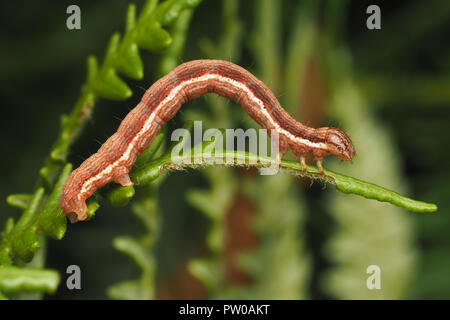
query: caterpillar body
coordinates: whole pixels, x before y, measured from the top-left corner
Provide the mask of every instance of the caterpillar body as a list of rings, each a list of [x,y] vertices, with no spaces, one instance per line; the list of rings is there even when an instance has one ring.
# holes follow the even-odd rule
[[[219,60],[195,60],[180,65],[156,82],[147,90],[139,104],[124,118],[116,132],[91,156],[72,172],[63,186],[60,198],[60,206],[72,223],[88,218],[86,200],[98,189],[110,182],[115,182],[124,186],[133,185],[128,174],[138,155],[147,148],[161,127],[174,116],[184,102],[198,97],[206,93],[214,93],[233,100],[242,106],[257,123],[269,131],[275,129],[279,136],[279,158],[290,149],[297,155],[305,169],[305,155],[310,152],[315,156],[319,170],[323,170],[322,165],[322,158],[332,153],[344,161],[351,162],[356,152],[349,137],[340,129],[331,127],[311,128],[293,119],[281,106],[275,96],[268,87],[245,69],[230,62]]]

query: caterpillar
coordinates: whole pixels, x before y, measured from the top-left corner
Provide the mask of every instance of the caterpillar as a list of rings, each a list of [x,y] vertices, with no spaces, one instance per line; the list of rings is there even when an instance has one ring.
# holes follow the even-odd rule
[[[98,151],[87,159],[75,170],[71,173],[61,190],[60,207],[72,223],[86,219],[88,211],[86,201],[96,190],[111,182],[126,186],[133,184],[128,174],[138,155],[147,148],[161,127],[174,116],[183,103],[207,93],[214,93],[233,100],[242,106],[257,123],[270,132],[275,129],[279,136],[279,159],[290,149],[299,159],[303,169],[306,169],[305,154],[313,152],[319,171],[323,172],[322,159],[326,156],[333,154],[342,160],[351,163],[356,152],[349,137],[340,129],[331,127],[311,128],[295,120],[283,109],[275,96],[267,86],[245,69],[230,62],[219,60],[194,60],[180,65],[152,85],[145,93],[140,102],[122,121],[117,131],[100,147]]]

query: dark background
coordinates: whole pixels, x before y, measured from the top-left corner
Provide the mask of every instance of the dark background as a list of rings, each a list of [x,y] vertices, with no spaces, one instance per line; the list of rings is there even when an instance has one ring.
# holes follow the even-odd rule
[[[449,212],[450,172],[448,167],[450,110],[450,45],[450,9],[448,1],[374,1],[382,7],[382,30],[370,31],[365,27],[366,7],[373,2],[350,1],[345,38],[353,56],[356,75],[376,116],[390,131],[399,156],[409,195],[420,200],[437,203],[440,208],[436,214],[421,214],[405,212],[414,222],[414,245],[420,254],[415,277],[405,298],[450,298],[450,261]],[[116,31],[122,31],[128,1],[76,1],[82,12],[82,30],[70,31],[66,28],[66,8],[75,1],[1,1],[0,8],[0,89],[2,146],[0,190],[0,198],[5,199],[9,193],[27,192],[33,189],[40,168],[59,130],[59,119],[63,113],[69,113],[79,95],[81,85],[85,80],[85,58],[92,53],[102,60],[109,36]],[[111,246],[113,236],[139,233],[140,227],[128,208],[115,208],[105,203],[92,222],[70,225],[63,241],[48,240],[48,268],[58,269],[63,277],[66,266],[77,263],[83,271],[82,291],[65,290],[63,282],[57,294],[47,297],[54,299],[105,298],[105,289],[109,284],[136,277],[138,269]],[[164,229],[156,248],[159,264],[156,283],[161,286],[180,286],[173,279],[188,259],[200,252],[207,225],[206,219],[181,196],[190,188],[208,185],[199,173],[193,170],[171,174],[160,189],[160,204],[164,213]],[[139,101],[144,89],[155,81],[155,61],[159,55],[141,51],[145,66],[145,78],[141,81],[126,80],[134,94],[132,98],[119,102],[100,99],[86,128],[73,147],[69,160],[76,166],[97,150],[100,144],[117,129],[120,120]],[[199,39],[217,39],[221,29],[221,1],[204,0],[196,10],[192,20],[185,52],[179,62],[203,57],[198,47]],[[239,64],[250,69],[255,63],[245,43],[246,32],[254,25],[253,8],[258,1],[242,1],[239,13],[244,27],[244,46]],[[322,237],[324,230],[332,230],[332,220],[327,218],[321,228],[313,221],[309,221],[310,251],[317,252],[321,244],[312,240]],[[390,90],[378,91],[369,80],[387,75],[395,76]],[[322,194],[320,186],[313,186],[306,194],[310,204],[320,203]],[[19,213],[1,201],[0,226],[10,216],[17,217]],[[290,21],[295,1],[283,1],[283,21]],[[311,298],[330,298],[313,280],[311,287]],[[313,254],[317,271],[327,267],[318,254]],[[182,125],[182,120],[178,117],[169,124],[174,127]],[[418,5],[424,8],[418,16],[411,14]],[[287,23],[282,28],[286,36],[289,30]],[[189,282],[194,291],[201,285]],[[143,2],[135,1],[139,11]],[[185,294],[184,298],[203,296]]]

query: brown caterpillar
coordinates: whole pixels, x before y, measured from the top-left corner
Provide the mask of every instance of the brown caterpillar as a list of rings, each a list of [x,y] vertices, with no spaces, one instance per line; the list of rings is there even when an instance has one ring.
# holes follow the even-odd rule
[[[343,160],[351,163],[355,150],[349,137],[341,129],[326,127],[316,129],[308,127],[295,120],[283,109],[274,95],[267,86],[246,70],[230,62],[218,60],[195,60],[179,66],[153,84],[146,92],[141,101],[124,119],[117,130],[100,148],[97,152],[82,163],[79,168],[73,171],[62,188],[60,206],[72,223],[87,218],[87,207],[85,201],[98,189],[112,181],[124,186],[133,185],[128,174],[138,155],[147,148],[160,128],[174,116],[183,103],[190,99],[194,99],[204,94],[213,92],[219,95],[233,100],[240,104],[256,122],[269,131],[273,129],[279,133],[279,150],[280,158],[290,149],[298,156],[305,169],[305,155],[310,151],[315,156],[319,170],[322,170],[322,158],[332,153]]]

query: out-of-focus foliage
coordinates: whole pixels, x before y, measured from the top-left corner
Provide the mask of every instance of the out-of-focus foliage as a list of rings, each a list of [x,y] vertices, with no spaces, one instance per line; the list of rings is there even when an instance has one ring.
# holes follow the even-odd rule
[[[323,285],[324,290],[335,297],[347,299],[399,299],[407,297],[415,267],[415,251],[412,246],[412,222],[403,210],[376,202],[366,203],[360,198],[345,199],[338,194],[329,195],[327,206],[339,228],[329,240],[326,250],[326,255],[335,265],[326,275]],[[357,172],[371,181],[384,183],[397,190],[402,190],[398,160],[390,143],[389,134],[382,124],[373,119],[367,109],[367,102],[362,98],[348,71],[343,62],[337,71],[330,67],[330,86],[333,90],[330,105],[337,118],[345,125],[350,135],[365,143],[359,145],[358,160],[352,167],[351,172]],[[365,272],[370,264],[380,267],[382,278],[382,290],[368,290],[366,280],[370,275]],[[337,60],[346,60],[345,52],[328,53],[331,65]],[[376,166],[380,162],[383,166]]]
[[[158,5],[158,0],[148,0],[142,10],[137,22],[135,5],[130,5],[126,17],[126,26],[123,40],[117,32],[112,36],[105,55],[104,62],[100,68],[94,55],[88,58],[86,83],[82,88],[82,93],[71,114],[62,116],[60,134],[46,162],[45,166],[40,169],[40,178],[36,189],[33,195],[20,194],[8,196],[8,203],[25,211],[15,225],[13,220],[9,219],[1,238],[0,247],[0,265],[12,265],[11,257],[15,254],[24,262],[30,262],[36,252],[41,246],[37,232],[42,232],[56,239],[62,239],[66,230],[66,219],[59,207],[59,197],[61,189],[71,170],[71,165],[66,163],[67,151],[79,133],[90,114],[94,105],[96,97],[102,97],[114,100],[122,100],[131,96],[132,92],[125,83],[117,75],[117,71],[131,78],[141,79],[143,75],[143,67],[138,48],[142,47],[152,51],[159,51],[169,46],[172,41],[170,34],[161,27],[169,25],[177,18],[184,9],[194,7],[199,4],[202,0],[168,0]],[[48,292],[50,287],[28,285],[26,281],[10,281],[8,285],[8,291],[12,291],[11,284],[17,283],[17,290],[22,289],[37,291],[42,287]],[[114,194],[109,198],[113,203],[123,201],[134,194],[133,188],[125,192]],[[90,218],[99,206],[93,199],[88,206]],[[29,279],[28,270],[24,270],[24,279]],[[57,183],[52,187],[54,179],[59,175]],[[19,274],[20,269],[16,268],[12,274]],[[44,196],[47,190],[48,198],[44,203]]]
[[[108,294],[111,298],[118,299],[155,299],[155,272],[156,266],[154,254],[154,245],[157,239],[159,226],[158,221],[157,190],[158,185],[163,181],[160,179],[155,183],[144,187],[144,190],[137,202],[133,204],[133,211],[145,228],[146,233],[138,238],[134,238],[130,236],[121,236],[115,238],[113,244],[116,249],[128,255],[137,265],[141,270],[141,275],[139,279],[131,281],[127,281],[116,284],[108,288]],[[166,74],[176,65],[178,57],[183,49],[189,24],[192,16],[193,10],[185,10],[174,24],[172,28],[173,40],[172,45],[161,59],[159,69],[161,74]],[[156,156],[161,155],[163,144],[163,134],[159,133],[155,138],[145,152],[143,152],[137,160],[135,166],[139,167],[142,163],[146,163]],[[128,194],[123,190],[127,187],[122,187],[111,190],[110,194],[116,192],[119,196],[123,194]]]
[[[61,19],[65,5],[40,6],[28,12],[43,11],[38,21],[24,13],[13,20],[3,16],[8,26],[0,35],[8,35],[8,49],[0,52],[0,61],[8,61],[0,78],[2,103],[12,106],[4,111],[13,114],[5,124],[20,123],[21,130],[7,137],[5,152],[15,161],[5,162],[5,176],[0,191],[7,193],[35,188],[33,193],[9,195],[7,203],[23,212],[19,218],[4,220],[0,257],[4,269],[0,269],[0,291],[12,298],[40,298],[39,292],[54,292],[59,279],[54,271],[42,269],[47,266],[62,272],[68,264],[79,264],[83,270],[83,291],[70,292],[61,287],[55,297],[78,298],[108,297],[121,299],[182,298],[450,298],[448,218],[449,171],[443,161],[449,157],[448,146],[449,97],[446,88],[450,62],[448,41],[450,6],[440,0],[382,3],[382,30],[371,31],[365,28],[366,5],[359,1],[271,0],[236,1],[205,1],[193,12],[200,1],[186,0],[148,1],[129,6],[125,33],[112,35],[104,61],[100,65],[93,56],[88,59],[88,76],[80,98],[71,115],[62,118],[62,129],[43,169],[38,168],[56,131],[57,118],[73,101],[83,74],[78,69],[88,52],[101,53],[110,34],[121,27],[120,14],[125,14],[125,4],[81,3],[83,27],[78,33],[66,31]],[[333,188],[324,192],[319,182],[312,186],[283,173],[270,177],[231,168],[213,167],[162,175],[159,166],[149,160],[164,161],[163,139],[169,140],[171,129],[188,120],[203,120],[203,128],[253,127],[255,123],[234,103],[212,96],[189,103],[137,162],[132,176],[152,183],[135,188],[108,187],[90,202],[91,216],[99,206],[96,200],[104,197],[113,205],[131,204],[118,210],[103,202],[102,213],[89,223],[73,225],[62,241],[50,241],[47,260],[44,236],[36,236],[38,230],[59,239],[67,232],[65,219],[56,205],[60,186],[71,169],[65,162],[71,147],[71,163],[78,164],[77,155],[87,156],[97,149],[92,137],[106,137],[116,129],[118,123],[106,124],[116,115],[123,117],[150,84],[183,61],[201,58],[228,59],[247,68],[273,89],[286,111],[312,126],[333,125],[349,132],[358,153],[353,165],[339,165],[329,157],[324,165],[346,176],[328,172],[339,190],[385,200],[419,211],[433,211],[435,207],[409,200],[348,177],[354,176],[440,205],[437,214],[414,214],[390,205],[339,193]],[[367,267],[374,264],[381,267],[381,290],[366,289]],[[103,103],[95,97],[122,100],[131,96],[131,91],[137,93],[125,103]],[[139,47],[163,53],[157,64],[154,55],[141,55]],[[299,170],[297,163],[283,161],[284,170]],[[41,172],[37,185],[26,184],[37,171]],[[112,247],[128,255],[136,263],[135,267]],[[246,237],[252,239],[251,247],[239,242]],[[308,176],[316,175],[315,167],[308,166]],[[125,83],[117,74],[133,79]],[[143,80],[143,66],[150,71]],[[27,95],[13,88],[27,88]],[[130,218],[129,207],[139,219]],[[22,259],[10,259],[12,251]]]

